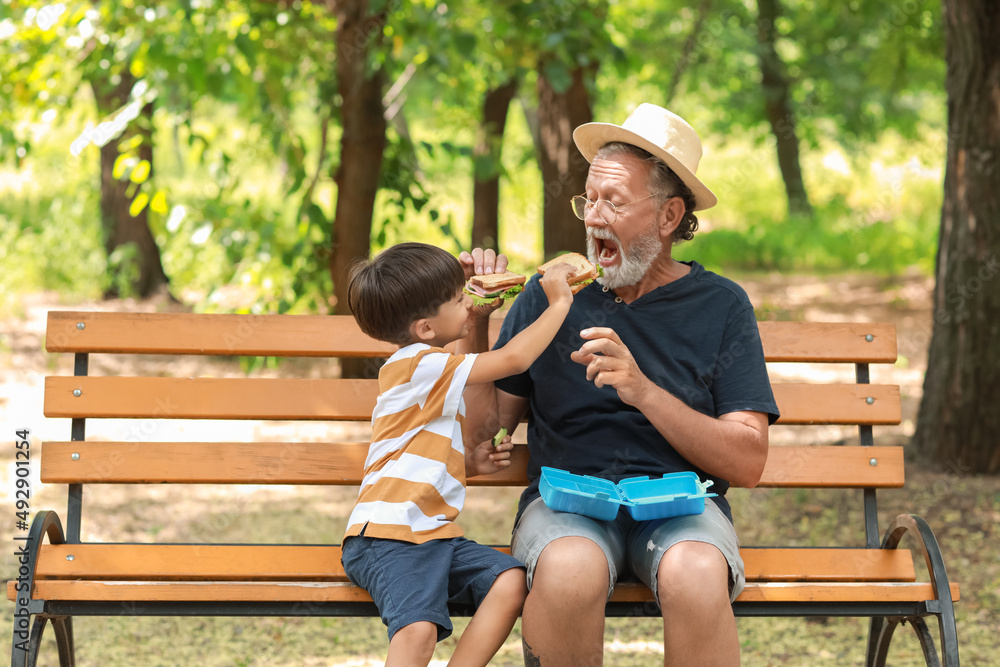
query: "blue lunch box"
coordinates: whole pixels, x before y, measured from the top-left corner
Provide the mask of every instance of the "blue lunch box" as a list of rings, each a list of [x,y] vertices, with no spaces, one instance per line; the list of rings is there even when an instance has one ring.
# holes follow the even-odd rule
[[[616,484],[608,480],[585,475],[576,475],[560,469],[542,466],[539,488],[544,502],[551,509],[579,514],[602,520],[613,520],[622,506],[626,506],[633,519],[648,520],[703,513],[705,500],[718,494],[705,492],[714,481],[702,482],[694,472],[670,473],[656,480],[645,476],[626,479]]]

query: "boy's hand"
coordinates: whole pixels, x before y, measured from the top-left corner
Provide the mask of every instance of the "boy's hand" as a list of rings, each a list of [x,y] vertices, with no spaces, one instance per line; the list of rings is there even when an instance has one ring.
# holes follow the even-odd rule
[[[547,269],[540,280],[540,283],[548,299],[550,306],[562,301],[568,303],[572,303],[573,295],[569,285],[569,278],[575,273],[575,268],[571,265],[567,263],[559,263]]]
[[[496,473],[512,465],[510,459],[513,446],[509,433],[494,447],[492,440],[487,440],[477,445],[471,453],[471,461],[475,474],[482,475]]]

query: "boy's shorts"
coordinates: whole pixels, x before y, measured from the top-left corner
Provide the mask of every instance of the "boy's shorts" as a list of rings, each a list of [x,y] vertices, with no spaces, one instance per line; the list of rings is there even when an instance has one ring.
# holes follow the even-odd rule
[[[662,555],[673,545],[683,541],[694,541],[715,545],[722,553],[728,562],[730,601],[735,600],[745,585],[744,564],[739,553],[739,542],[733,525],[713,501],[706,501],[704,513],[649,521],[636,521],[624,510],[612,521],[602,521],[581,515],[551,510],[539,496],[529,503],[518,520],[513,532],[511,554],[527,565],[527,583],[530,591],[537,560],[545,546],[556,539],[569,536],[585,537],[596,543],[606,554],[609,570],[608,597],[610,598],[619,575],[633,573],[651,589],[657,602],[656,575]]]
[[[418,621],[428,621],[438,625],[438,641],[450,636],[453,628],[449,616],[448,603],[471,604],[477,609],[500,574],[507,570],[525,566],[511,556],[462,537],[434,540],[419,544],[387,539],[371,538],[362,535],[346,539],[342,547],[342,561],[345,571],[352,582],[368,591],[378,608],[390,640],[399,629]]]

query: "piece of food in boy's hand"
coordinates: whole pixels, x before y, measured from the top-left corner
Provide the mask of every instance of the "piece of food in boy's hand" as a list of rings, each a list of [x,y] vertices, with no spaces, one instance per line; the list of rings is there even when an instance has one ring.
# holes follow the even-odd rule
[[[567,278],[574,295],[592,282],[603,273],[600,267],[596,266],[580,253],[573,252],[561,255],[545,263],[538,267],[538,272],[544,276],[547,269],[560,263],[567,263],[574,267],[574,273]]]
[[[527,276],[507,271],[502,273],[478,275],[471,277],[463,290],[471,296],[475,305],[483,305],[491,303],[498,298],[505,299],[512,298],[523,291]]]
[[[503,440],[507,435],[507,428],[501,428],[499,432],[493,437],[492,442],[494,448],[498,446]]]

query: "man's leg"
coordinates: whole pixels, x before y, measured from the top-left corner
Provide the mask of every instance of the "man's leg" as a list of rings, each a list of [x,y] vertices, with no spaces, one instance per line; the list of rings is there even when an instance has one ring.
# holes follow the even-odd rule
[[[661,559],[658,571],[658,600],[663,614],[665,665],[739,666],[740,662],[740,650],[735,619],[729,597],[729,565],[716,545],[687,541],[678,543],[668,549]]]
[[[714,502],[706,502],[704,513],[641,523],[628,535],[629,563],[639,578],[653,589],[663,616],[665,664],[739,665],[739,645],[731,602],[742,590],[745,580],[743,563],[739,553],[739,543],[732,523]]]
[[[608,591],[608,565],[606,555],[596,543],[584,537],[563,537],[548,544],[541,553],[535,569],[532,588],[527,598],[522,615],[522,631],[525,667],[543,666],[548,667],[598,667],[602,664],[605,609]]]
[[[581,515],[552,511],[538,498],[526,507],[515,526],[511,554],[527,566],[529,592],[522,615],[522,629],[525,665],[549,667],[563,665],[575,667],[598,667],[602,664],[605,605],[614,580],[624,563],[625,546],[623,527],[617,522],[598,521]]]

